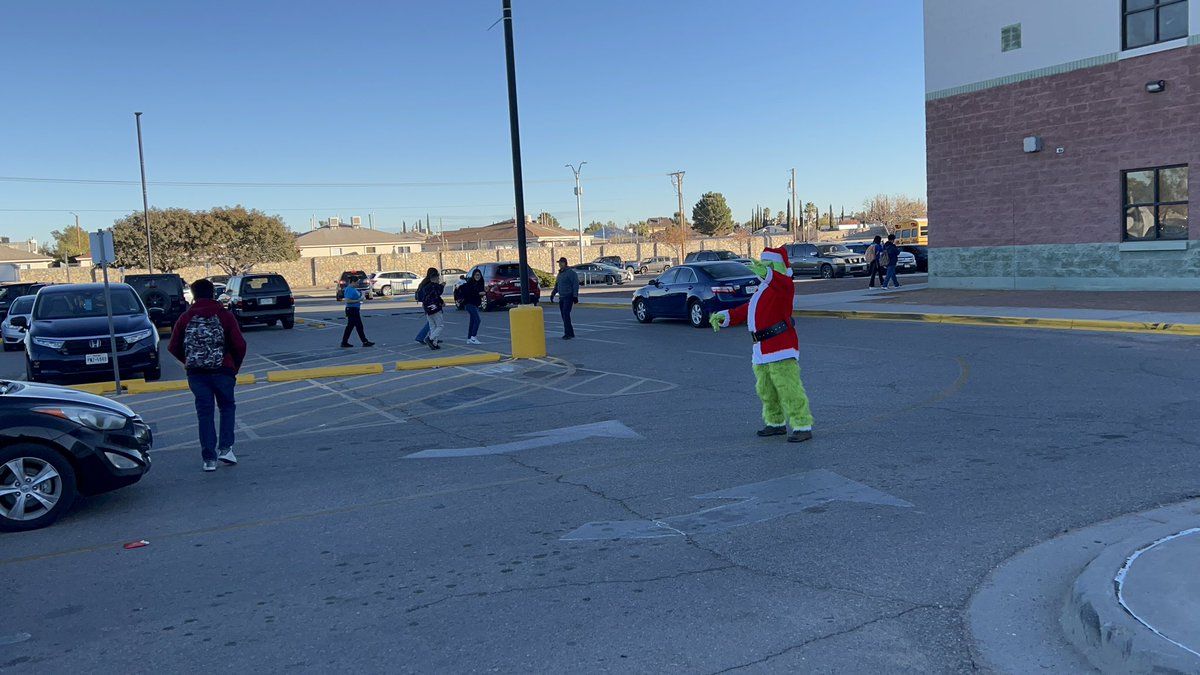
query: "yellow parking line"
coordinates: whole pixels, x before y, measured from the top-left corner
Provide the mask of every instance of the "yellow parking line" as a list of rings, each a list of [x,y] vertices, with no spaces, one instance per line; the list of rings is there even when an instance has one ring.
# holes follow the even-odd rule
[[[271,371],[267,373],[267,382],[285,382],[320,378],[375,374],[380,374],[384,372],[384,367],[382,363],[360,364],[280,371]]]
[[[396,363],[396,371],[404,371],[477,364],[492,363],[500,361],[502,357],[500,353],[480,353],[448,357],[400,361]]]

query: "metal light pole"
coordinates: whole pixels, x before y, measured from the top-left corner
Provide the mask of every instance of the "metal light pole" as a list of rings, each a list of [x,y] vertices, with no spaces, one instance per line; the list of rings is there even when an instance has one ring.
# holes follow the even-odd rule
[[[511,0],[502,0],[503,17],[505,36],[507,81],[509,104],[515,198],[520,274],[521,304],[526,305],[530,304],[529,278],[526,244],[525,211],[521,165],[519,129],[513,36]]]
[[[581,200],[582,190],[580,182],[580,172],[583,165],[588,162],[582,160],[577,167],[568,164],[565,166],[573,171],[575,178],[575,193],[577,205],[577,220],[579,235],[579,259],[577,262],[581,264],[584,262],[583,239],[584,235],[582,221]]]
[[[135,117],[137,130],[139,157],[141,176],[141,182],[143,197],[144,217],[146,229],[147,249],[147,267],[149,272],[153,273],[153,260],[150,222],[148,208],[148,201],[145,172],[142,135],[140,121],[141,112],[135,112]]]
[[[75,217],[75,229],[74,233],[75,244],[78,249],[79,245],[79,240],[78,238],[80,223],[78,214],[69,211],[69,213]],[[71,283],[70,258],[69,254],[64,254],[64,263],[66,270],[67,283]]]

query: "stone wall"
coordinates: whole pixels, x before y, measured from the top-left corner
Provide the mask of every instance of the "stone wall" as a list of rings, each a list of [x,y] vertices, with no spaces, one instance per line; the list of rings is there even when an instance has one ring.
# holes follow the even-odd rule
[[[1031,290],[1200,290],[1200,243],[1192,241],[1186,250],[1122,251],[1119,244],[1087,244],[929,248],[930,286],[942,288],[969,288]]]

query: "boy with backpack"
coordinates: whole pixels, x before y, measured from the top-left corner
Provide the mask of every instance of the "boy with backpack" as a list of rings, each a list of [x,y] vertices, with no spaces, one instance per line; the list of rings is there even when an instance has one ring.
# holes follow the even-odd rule
[[[882,239],[880,235],[876,235],[871,243],[866,250],[865,257],[868,264],[868,271],[869,283],[868,288],[874,288],[877,276],[881,285],[884,283],[885,269],[885,264],[881,264],[884,252],[883,247],[881,243]]]
[[[186,367],[189,386],[194,396],[204,472],[216,471],[218,461],[228,465],[234,465],[238,462],[233,451],[235,436],[235,411],[234,390],[236,378],[246,354],[246,344],[235,316],[214,299],[214,286],[208,279],[199,279],[191,284],[194,300],[190,307],[175,323],[167,350]],[[220,410],[219,436],[215,427],[214,407]]]

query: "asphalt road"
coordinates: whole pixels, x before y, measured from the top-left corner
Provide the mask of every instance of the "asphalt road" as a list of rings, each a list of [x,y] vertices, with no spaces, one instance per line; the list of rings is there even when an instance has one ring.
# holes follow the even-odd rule
[[[744,332],[695,330],[679,322],[638,325],[627,311],[579,309],[576,341],[562,342],[554,311],[546,311],[550,358],[366,377],[250,386],[239,390],[239,466],[202,474],[187,394],[128,397],[128,403],[157,425],[155,468],[139,485],[86,501],[49,530],[0,537],[0,672],[192,672],[236,665],[264,672],[664,672],[961,673],[975,670],[963,607],[989,571],[1018,552],[1064,531],[1194,495],[1200,454],[1189,426],[1198,376],[1197,339],[801,318],[802,369],[817,420],[814,441],[799,445],[754,436],[761,424]],[[250,371],[427,356],[430,351],[410,341],[421,320],[409,303],[390,301],[367,309],[367,333],[379,346],[340,351],[336,327],[250,330]],[[482,350],[507,347],[506,313],[484,314]],[[451,311],[445,355],[465,352],[465,315]],[[338,318],[333,305],[316,300],[302,304],[303,316]],[[121,544],[140,538],[150,546],[124,551]],[[20,355],[4,354],[5,373]]]

